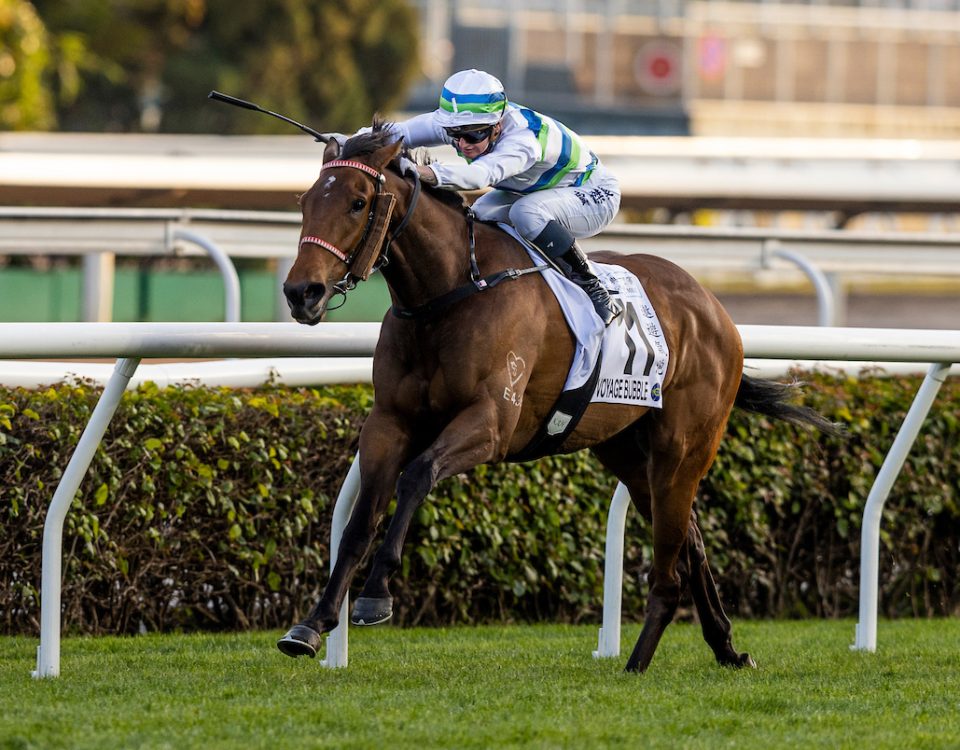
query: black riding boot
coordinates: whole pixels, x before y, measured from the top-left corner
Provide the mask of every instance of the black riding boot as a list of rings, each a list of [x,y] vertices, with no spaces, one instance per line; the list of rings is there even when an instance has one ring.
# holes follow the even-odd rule
[[[587,293],[604,325],[608,326],[623,310],[622,303],[612,299],[597,277],[590,269],[585,256],[576,243],[575,237],[556,220],[551,220],[538,237],[532,242],[551,259],[558,261],[558,265],[568,278],[579,286]]]

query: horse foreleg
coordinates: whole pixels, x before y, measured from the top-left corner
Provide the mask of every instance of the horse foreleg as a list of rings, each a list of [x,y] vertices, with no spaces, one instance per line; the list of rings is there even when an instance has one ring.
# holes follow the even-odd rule
[[[359,457],[361,464],[361,486],[358,500],[339,545],[337,559],[327,584],[319,600],[307,617],[288,631],[278,642],[278,648],[285,654],[295,657],[303,655],[314,657],[319,649],[322,634],[338,626],[341,605],[358,568],[371,544],[394,491],[394,486],[400,467],[407,457],[409,437],[395,420],[383,416],[374,411],[367,420],[361,433]]]
[[[370,625],[385,621],[392,615],[392,596],[389,589],[389,579],[400,565],[403,546],[416,510],[436,484],[446,478],[468,470],[499,456],[500,444],[496,408],[490,401],[482,401],[462,412],[442,431],[437,440],[405,467],[397,484],[397,506],[382,543],[375,555],[369,576],[360,597],[355,604],[351,619],[354,624]]]

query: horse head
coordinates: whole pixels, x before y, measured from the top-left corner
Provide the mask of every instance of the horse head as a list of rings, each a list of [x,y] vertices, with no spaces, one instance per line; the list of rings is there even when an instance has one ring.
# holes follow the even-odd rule
[[[297,257],[282,287],[293,317],[299,322],[314,325],[322,320],[334,295],[341,294],[354,287],[357,281],[366,279],[389,243],[385,238],[396,197],[384,191],[387,165],[401,153],[402,142],[387,143],[383,133],[376,126],[373,133],[354,137],[344,147],[342,157],[340,145],[333,139],[327,145],[319,178],[299,200],[303,218]]]

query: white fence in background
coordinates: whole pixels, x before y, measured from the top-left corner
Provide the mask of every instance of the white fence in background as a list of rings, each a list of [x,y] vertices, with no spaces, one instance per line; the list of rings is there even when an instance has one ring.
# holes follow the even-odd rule
[[[0,324],[0,355],[13,358],[118,356],[117,364],[55,492],[45,521],[41,591],[41,629],[35,677],[54,677],[60,674],[60,607],[63,525],[69,507],[122,395],[142,357],[245,357],[290,356],[360,357],[372,355],[379,333],[378,324],[331,323],[309,328],[293,324],[53,324]],[[960,361],[960,331],[751,326],[739,326],[747,356],[764,359],[813,359],[933,363],[868,495],[862,528],[860,616],[853,648],[870,651],[876,649],[877,581],[879,562],[879,527],[883,504],[952,363]],[[628,496],[620,486],[613,498],[608,524],[603,620],[596,657],[619,655],[623,533]],[[359,463],[355,461],[335,504],[331,544],[332,558],[359,491]],[[328,635],[325,667],[342,667],[347,665],[348,602],[344,600],[340,626]]]
[[[372,378],[372,357],[289,357],[285,358],[219,360],[212,361],[141,364],[127,383],[127,389],[132,390],[147,382],[163,387],[181,385],[213,387],[252,388],[270,384],[294,387],[346,383],[369,383]],[[79,381],[102,387],[109,381],[114,369],[113,364],[103,363],[0,360],[0,384],[9,387],[37,388],[57,383]]]
[[[372,357],[282,357],[269,358],[141,364],[127,383],[127,389],[132,390],[147,382],[163,387],[174,386],[189,386],[251,388],[267,385],[298,387],[333,384],[368,383],[372,380]],[[0,360],[0,384],[7,387],[40,388],[64,382],[82,382],[103,388],[114,372],[114,364],[106,363]],[[803,360],[765,360],[750,358],[744,360],[744,369],[750,376],[772,379],[788,376],[795,370],[824,372],[833,375],[844,374],[858,378],[864,371],[871,377],[886,377],[923,374],[928,367],[922,363]],[[960,377],[960,368],[954,367],[949,374]]]
[[[107,321],[113,297],[113,260],[115,256],[212,257],[222,275],[226,290],[225,321],[239,321],[239,287],[231,258],[277,259],[277,294],[297,248],[301,218],[298,213],[185,209],[22,208],[0,207],[0,254],[84,255],[84,314],[87,320]],[[665,225],[613,225],[599,235],[581,242],[587,252],[606,250],[622,253],[646,252],[664,257],[691,271],[716,270],[751,274],[762,270],[801,271],[810,280],[818,297],[818,323],[822,325],[843,324],[836,316],[842,284],[829,281],[851,273],[883,273],[903,275],[960,275],[960,234],[846,231],[842,230],[799,231],[770,228],[711,228]],[[288,320],[287,305],[278,297],[275,307],[277,320]]]
[[[856,138],[714,137],[622,137],[585,134],[593,151],[620,180],[624,206],[679,209],[708,208],[748,210],[768,208],[838,212],[956,212],[960,206],[960,145],[954,140]],[[255,136],[140,134],[22,133],[0,132],[0,200],[21,202],[25,194],[48,206],[61,199],[64,205],[110,205],[149,200],[191,205],[272,206],[294,210],[294,198],[317,179],[322,150],[303,135]],[[431,157],[446,163],[462,163],[450,146],[429,149]],[[805,7],[814,20],[823,16],[824,7]],[[624,6],[628,3],[564,3],[568,5]],[[613,86],[614,77],[600,74],[598,83]],[[869,8],[869,26],[875,23],[879,9]],[[904,23],[898,10],[895,22],[899,31]],[[510,11],[510,24],[522,15]],[[740,111],[751,102],[738,101]],[[721,14],[736,7],[727,4]]]

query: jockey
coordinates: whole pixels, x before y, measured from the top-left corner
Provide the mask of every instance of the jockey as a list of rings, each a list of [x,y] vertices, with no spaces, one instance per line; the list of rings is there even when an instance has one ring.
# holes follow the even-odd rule
[[[596,235],[616,217],[621,197],[618,181],[574,132],[556,120],[507,100],[500,80],[485,72],[472,69],[455,73],[444,83],[437,110],[390,126],[411,147],[451,144],[467,163],[418,165],[417,169],[424,184],[452,190],[476,190],[488,187],[495,188],[478,198],[471,207],[479,220],[508,223],[562,269],[566,276],[585,290],[606,326],[622,312],[622,304],[613,301],[592,270],[575,239]]]

